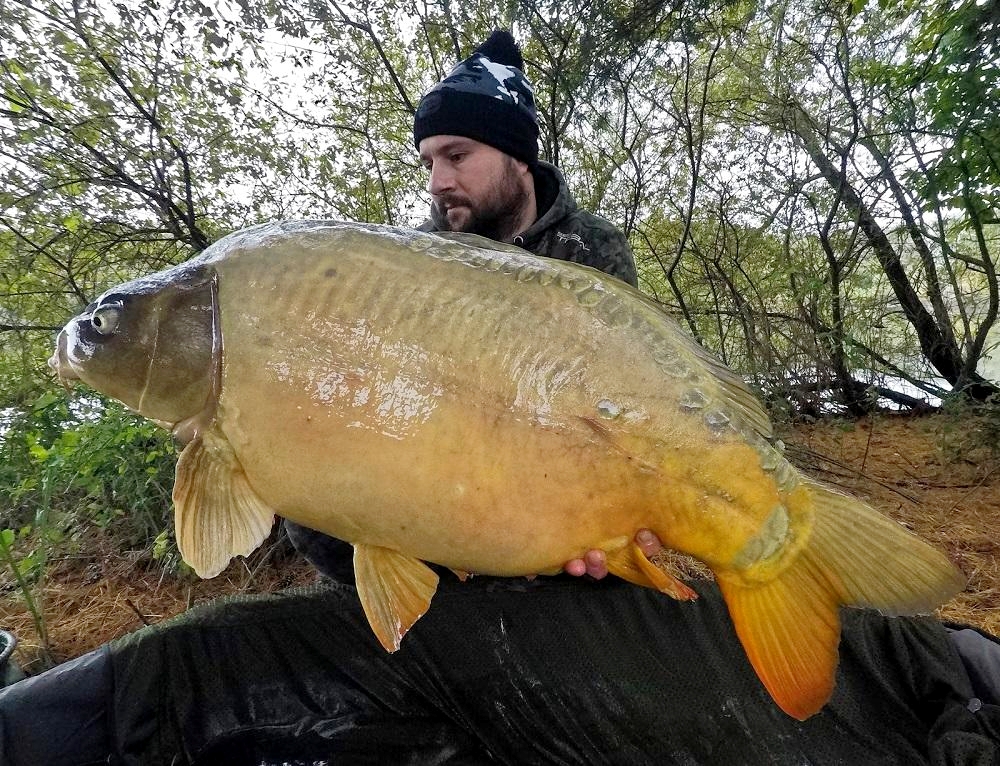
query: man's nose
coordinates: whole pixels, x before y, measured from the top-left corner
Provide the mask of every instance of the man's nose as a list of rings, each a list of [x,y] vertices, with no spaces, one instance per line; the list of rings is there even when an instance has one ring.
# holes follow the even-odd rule
[[[427,187],[430,194],[436,196],[454,188],[455,178],[454,172],[444,163],[435,163],[431,169]]]

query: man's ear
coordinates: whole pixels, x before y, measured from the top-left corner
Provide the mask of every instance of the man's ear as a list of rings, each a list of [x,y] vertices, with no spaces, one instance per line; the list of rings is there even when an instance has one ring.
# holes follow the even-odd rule
[[[518,174],[522,179],[533,178],[531,172],[529,164],[513,157],[509,157],[513,163]]]

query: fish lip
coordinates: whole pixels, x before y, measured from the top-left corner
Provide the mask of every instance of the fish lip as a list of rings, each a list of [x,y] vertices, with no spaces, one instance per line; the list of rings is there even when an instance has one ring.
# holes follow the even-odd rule
[[[79,376],[69,361],[67,351],[67,333],[65,328],[59,332],[56,342],[56,347],[53,353],[47,361],[48,366],[54,371],[59,382],[64,385],[73,380],[80,380]]]

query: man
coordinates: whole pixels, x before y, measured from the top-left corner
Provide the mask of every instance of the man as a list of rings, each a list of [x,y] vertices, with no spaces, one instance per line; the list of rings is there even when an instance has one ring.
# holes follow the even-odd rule
[[[1000,686],[971,680],[946,632],[932,619],[888,620],[870,611],[846,610],[836,689],[827,707],[805,722],[794,721],[775,707],[750,667],[714,585],[693,583],[702,598],[685,604],[611,578],[596,583],[563,577],[529,580],[443,576],[432,607],[410,630],[397,653],[389,654],[375,641],[350,580],[350,547],[288,524],[296,544],[330,579],[324,588],[214,603],[137,632],[58,669],[0,692],[0,760],[5,764],[257,764],[312,762],[334,764],[717,764],[722,765],[996,763],[1000,752]],[[424,98],[415,121],[415,134],[434,202],[428,228],[483,232],[547,255],[588,263],[635,283],[634,266],[623,237],[605,223],[576,209],[557,170],[535,160],[528,84],[506,53],[510,39],[492,40],[448,76],[468,89],[450,93],[447,79]],[[566,564],[571,573],[605,574],[599,555]],[[501,131],[468,135],[464,124]],[[465,120],[448,121],[452,105]],[[646,536],[647,553],[659,544]]]
[[[421,98],[414,120],[414,143],[429,174],[428,189],[432,197],[430,221],[420,228],[427,231],[464,231],[521,246],[538,255],[572,261],[595,267],[636,285],[636,271],[632,253],[623,234],[608,222],[578,208],[558,168],[538,160],[538,126],[532,88],[523,73],[523,59],[510,33],[498,31]]]

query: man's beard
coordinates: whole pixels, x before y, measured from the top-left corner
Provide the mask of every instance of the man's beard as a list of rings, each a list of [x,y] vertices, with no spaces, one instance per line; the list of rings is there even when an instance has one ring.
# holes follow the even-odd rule
[[[474,206],[467,197],[456,195],[444,195],[434,202],[434,218],[441,229],[471,233],[502,242],[509,241],[517,234],[523,208],[528,198],[527,193],[519,181],[513,160],[505,163],[503,173],[497,184],[479,205]],[[447,208],[462,204],[467,212],[467,216],[460,224],[453,226],[447,216]]]

